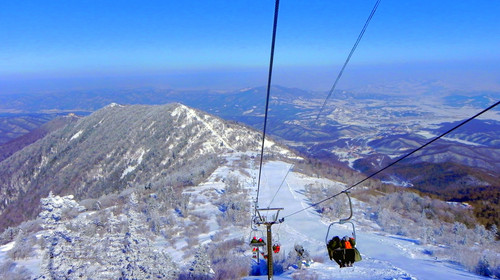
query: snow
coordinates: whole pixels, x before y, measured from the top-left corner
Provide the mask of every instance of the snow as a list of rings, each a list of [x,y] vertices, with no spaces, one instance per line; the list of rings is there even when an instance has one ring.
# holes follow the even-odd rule
[[[431,139],[437,136],[437,135],[434,134],[428,131],[419,131],[415,133],[419,135],[420,135],[426,138],[427,139]]]
[[[274,142],[270,141],[265,141],[264,144],[265,149],[269,149],[273,147],[275,144]]]
[[[449,141],[457,142],[460,143],[468,145],[477,146],[484,146],[481,144],[465,140],[455,138],[447,137],[442,137],[442,139]]]
[[[39,273],[40,271],[40,266],[41,260],[38,258],[30,258],[26,259],[16,260],[14,263],[18,266],[23,266],[26,268],[35,275]],[[0,247],[0,265],[4,263],[4,261],[8,259],[7,252],[12,249],[15,245],[14,241],[1,246]],[[35,255],[38,255],[39,251],[40,250],[36,250]]]
[[[186,111],[188,114],[190,116],[198,120],[199,121],[210,131],[223,143],[224,143],[224,146],[228,147],[232,150],[234,150],[234,148],[230,145],[228,143],[212,126],[200,117],[198,116],[194,110],[188,109],[186,106]]]
[[[17,260],[18,265],[23,266],[29,270],[33,275],[39,275],[40,273],[41,262],[41,258],[31,258],[27,259]],[[37,249],[35,255],[39,256],[41,254],[39,249]],[[1,263],[1,259],[0,261]]]
[[[193,110],[183,105],[179,105],[171,114],[171,116],[179,116],[182,112],[186,113],[187,116],[200,122],[201,123],[221,141],[224,145],[225,146],[232,150],[234,150],[234,148],[230,145],[228,143],[223,137],[223,136],[218,133],[212,126],[201,117]]]
[[[363,257],[363,261],[355,263],[354,267],[342,268],[328,258],[325,243],[325,237],[329,222],[323,222],[317,213],[311,208],[288,217],[287,216],[303,209],[309,205],[304,194],[304,185],[315,183],[340,187],[341,183],[328,180],[308,177],[291,171],[287,177],[285,183],[270,207],[285,207],[279,217],[286,217],[284,223],[273,226],[275,237],[279,235],[283,250],[287,252],[293,249],[294,244],[301,244],[314,256],[322,256],[325,263],[313,263],[307,270],[312,275],[316,275],[320,279],[332,279],[334,274],[338,279],[487,279],[466,271],[461,267],[452,263],[438,260],[423,253],[425,248],[417,241],[399,236],[388,235],[378,232],[367,226],[370,221],[361,221],[363,226],[358,225],[360,215],[355,215],[353,219],[357,226],[357,246]],[[276,161],[265,164],[263,172],[263,181],[261,187],[259,202],[261,208],[266,208],[277,190],[289,168],[289,164],[282,162]],[[292,273],[272,279],[293,279]],[[246,280],[255,279],[266,279],[267,275],[260,277],[245,277]],[[349,231],[336,228],[342,236]],[[354,200],[355,205],[360,204]]]
[[[131,159],[136,160],[136,164],[127,166],[124,171],[123,171],[121,176],[120,179],[122,179],[128,174],[132,172],[141,164],[143,160],[143,156],[145,155],[146,151],[142,148],[140,148],[131,158]]]
[[[356,225],[357,247],[362,254],[363,260],[354,264],[354,267],[341,268],[334,262],[329,260],[325,244],[325,237],[330,221],[326,221],[312,208],[302,211],[310,202],[305,195],[305,186],[312,184],[319,185],[338,190],[345,188],[345,184],[327,179],[307,176],[292,170],[288,173],[292,164],[281,161],[272,161],[264,163],[259,200],[259,207],[283,207],[279,218],[285,217],[284,223],[272,226],[273,235],[280,244],[284,255],[291,251],[296,243],[305,247],[317,261],[302,270],[289,269],[284,274],[274,276],[273,279],[381,279],[487,279],[471,273],[458,265],[437,259],[425,253],[427,247],[416,240],[380,232],[372,221],[365,219],[363,215],[363,203],[353,199],[354,215],[353,221]],[[186,218],[185,225],[196,221],[190,220],[193,216],[202,215],[206,217],[210,229],[197,237],[200,245],[210,242],[221,229],[216,218],[220,211],[215,202],[225,189],[226,184],[221,179],[236,175],[242,184],[252,191],[248,201],[255,197],[256,191],[251,179],[256,178],[257,170],[255,165],[243,170],[234,167],[244,154],[248,157],[255,156],[255,153],[229,153],[223,156],[228,163],[216,169],[204,183],[190,188],[183,192],[192,196],[189,212],[190,217]],[[163,237],[156,238],[153,246],[165,249],[175,262],[183,267],[190,263],[192,257],[186,256],[189,241],[184,235],[171,236],[168,240]],[[73,197],[59,197],[50,195],[50,200],[44,199],[45,216],[59,215],[62,205],[68,204]],[[15,260],[18,264],[27,268],[35,275],[40,274],[41,258],[39,256],[22,260]],[[232,227],[225,239],[249,237],[251,232],[250,228]],[[7,252],[14,247],[16,243],[12,242],[0,247],[0,264],[7,259]],[[140,148],[128,157],[138,164],[131,167],[139,165],[145,153],[144,149]],[[336,235],[347,235],[350,231],[347,227],[333,226],[329,237]],[[267,276],[247,276],[243,280],[267,279]],[[306,273],[311,277],[301,278],[302,273]],[[280,186],[288,172],[286,179],[280,189]],[[245,253],[250,259],[250,251]],[[261,226],[262,233],[266,230]],[[339,199],[346,199],[340,195]]]
[[[128,166],[123,172],[120,178],[121,179],[122,179],[128,174],[135,170],[137,166]]]
[[[124,107],[124,106],[113,102],[103,108],[111,108],[120,107]]]
[[[70,138],[70,141],[74,140],[78,138],[82,135],[83,131],[84,130],[81,130],[79,131]]]
[[[12,242],[8,243],[2,246],[0,246],[0,258],[8,251],[12,249],[14,247],[15,243],[16,242]]]
[[[152,121],[150,125],[146,128],[146,130],[150,130],[152,126],[153,127],[155,125],[156,121]]]
[[[442,137],[442,139],[449,141],[460,143],[467,145],[476,146],[483,146],[482,144],[476,143],[474,142],[461,139],[448,137]],[[437,137],[438,135],[430,133],[431,132],[425,131],[420,131],[416,133],[426,138],[427,139],[431,139]]]

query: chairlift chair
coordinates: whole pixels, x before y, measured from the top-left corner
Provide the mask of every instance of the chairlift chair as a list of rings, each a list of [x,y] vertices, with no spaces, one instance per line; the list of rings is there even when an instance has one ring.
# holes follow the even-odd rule
[[[264,234],[262,230],[252,229],[252,230],[250,234],[250,240],[249,245],[253,247],[262,247],[266,245],[266,243],[264,240]]]
[[[353,213],[352,206],[352,202],[348,191],[345,192],[348,198],[350,210],[350,214],[347,218],[339,219],[339,221],[333,222],[329,225],[325,239],[326,246],[330,257],[330,259],[334,260],[338,263],[340,267],[352,266],[353,262],[361,260],[361,257],[358,250],[353,246],[345,247],[343,248],[340,246],[342,241],[336,236],[330,239],[329,234],[331,229],[333,225],[338,224],[351,224],[352,228],[351,236],[350,240],[344,240],[345,243],[356,241],[356,232],[354,223],[350,221],[352,217]],[[339,244],[335,244],[335,248],[332,250],[329,245],[330,245],[330,241]],[[338,238],[338,241],[333,239]]]
[[[272,249],[275,254],[276,252],[276,254],[280,252],[281,248],[280,237],[278,232],[276,235],[278,237],[274,240],[273,241]]]

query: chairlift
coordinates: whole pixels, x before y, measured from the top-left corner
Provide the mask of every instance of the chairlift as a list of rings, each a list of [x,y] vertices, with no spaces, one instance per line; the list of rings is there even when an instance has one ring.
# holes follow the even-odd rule
[[[278,243],[274,243],[272,247],[274,253],[279,253],[281,248],[280,244]]]
[[[326,246],[329,254],[330,259],[338,263],[340,267],[344,267],[351,266],[356,261],[361,261],[361,256],[358,251],[355,247],[356,239],[356,232],[354,223],[350,221],[352,217],[353,213],[352,206],[352,202],[348,191],[343,192],[347,195],[350,209],[350,213],[348,217],[339,219],[339,221],[333,222],[329,225],[325,239]],[[330,240],[329,235],[332,226],[336,224],[351,224],[352,228],[351,236],[346,238],[339,238],[339,236],[332,236]]]
[[[250,241],[249,245],[253,247],[262,247],[266,245],[266,243],[264,240],[264,234],[262,230],[252,229],[250,236]]]
[[[279,233],[276,233],[277,237],[274,241],[272,247],[273,252],[276,254],[280,252],[281,248],[280,238]]]

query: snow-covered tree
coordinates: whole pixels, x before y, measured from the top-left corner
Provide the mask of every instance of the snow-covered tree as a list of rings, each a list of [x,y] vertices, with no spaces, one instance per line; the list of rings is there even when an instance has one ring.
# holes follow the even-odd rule
[[[480,258],[476,267],[476,273],[483,276],[490,277],[493,275],[492,272],[490,265],[488,261],[485,256],[484,256]]]
[[[169,255],[161,249],[157,249],[146,234],[150,231],[143,227],[146,223],[144,215],[137,211],[139,207],[139,203],[136,192],[130,195],[130,200],[129,204],[130,208],[127,213],[128,229],[124,236],[122,249],[124,260],[120,269],[123,279],[147,279],[152,278],[171,279],[177,275],[177,269]]]
[[[42,221],[42,227],[46,230],[42,236],[44,253],[41,268],[41,273],[42,277],[49,277],[49,279],[63,279],[72,272],[73,265],[68,260],[72,250],[72,244],[75,239],[71,232],[64,227],[61,221],[63,217],[63,212],[68,209],[76,209],[80,211],[84,209],[74,200],[72,195],[63,197],[55,196],[51,192],[48,197],[41,199],[42,211],[39,215]]]
[[[494,223],[489,230],[488,239],[489,240],[494,241],[498,238],[500,237],[499,233],[498,228]]]
[[[211,279],[214,274],[214,272],[211,266],[211,262],[207,252],[208,251],[206,246],[201,246],[197,251],[194,257],[194,259],[189,270],[190,272],[190,276],[194,279]]]
[[[10,260],[8,260],[0,264],[0,279],[19,280],[28,280],[33,279],[31,274],[30,271],[23,266],[20,266],[14,262]]]
[[[61,224],[61,220],[63,216],[64,211],[71,209],[75,209],[79,211],[83,211],[84,207],[79,205],[74,199],[73,195],[66,196],[62,197],[58,196],[54,196],[51,191],[48,197],[41,199],[42,210],[39,215],[42,220],[42,226],[46,229],[56,229],[57,225]]]
[[[455,243],[463,245],[467,244],[468,238],[467,229],[465,225],[461,223],[457,222],[456,221],[453,225],[452,232],[454,233],[455,237]]]
[[[63,224],[60,222],[62,210],[68,205],[76,206],[68,197],[62,198],[50,195],[44,202],[42,215],[46,232],[43,236],[43,243],[42,247],[44,254],[42,261],[40,279],[67,279],[83,277],[94,279],[176,279],[178,269],[168,254],[151,242],[144,215],[138,211],[140,204],[135,193],[131,193],[129,202],[124,214],[114,215],[111,210],[105,209],[77,217]]]

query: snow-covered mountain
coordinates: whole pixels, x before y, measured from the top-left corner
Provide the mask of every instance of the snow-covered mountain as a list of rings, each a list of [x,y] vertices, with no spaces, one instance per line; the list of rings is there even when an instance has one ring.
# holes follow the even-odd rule
[[[16,194],[6,205],[3,217],[22,206],[36,214],[36,219],[24,218],[19,226],[7,228],[0,236],[0,278],[19,279],[262,279],[263,270],[255,261],[249,242],[253,236],[265,237],[264,228],[251,229],[252,207],[257,195],[256,182],[259,161],[260,133],[238,124],[229,122],[179,104],[156,106],[122,106],[114,104],[50,134],[1,162],[3,175],[10,175],[9,186],[29,186],[25,189],[9,188],[2,195]],[[316,165],[271,141],[266,141],[265,158],[258,201],[260,207],[285,207],[280,216],[285,218],[283,223],[273,226],[274,240],[266,240],[281,245],[281,251],[274,256],[277,279],[481,279],[485,276],[500,276],[500,245],[495,239],[495,232],[478,225],[467,205],[451,204],[404,191],[394,192],[373,180],[354,190],[354,220],[357,232],[357,246],[364,259],[353,267],[341,268],[328,258],[325,243],[328,224],[347,214],[345,198],[341,196],[304,211],[310,204],[340,191],[355,179],[327,166]],[[331,234],[343,236],[352,234],[348,228],[334,226]],[[295,245],[302,245],[310,257],[302,259],[295,253]],[[23,196],[30,196],[31,204],[25,206]],[[329,180],[320,174],[330,174]]]
[[[38,201],[52,192],[58,195],[73,194],[77,199],[94,198],[132,186],[140,185],[145,186],[158,184],[181,185],[192,185],[212,171],[219,163],[218,155],[225,152],[250,151],[258,150],[262,136],[256,131],[235,123],[226,121],[180,104],[172,104],[160,106],[124,106],[112,104],[86,117],[71,123],[19,151],[0,162],[0,195],[2,199],[0,203],[0,227],[5,227],[36,216],[39,211]],[[281,147],[269,141],[269,148],[276,153],[285,152]]]

